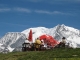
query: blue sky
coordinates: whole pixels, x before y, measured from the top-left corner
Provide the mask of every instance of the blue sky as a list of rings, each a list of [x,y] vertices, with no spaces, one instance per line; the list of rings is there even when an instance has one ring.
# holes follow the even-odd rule
[[[47,28],[51,28],[59,24],[64,24],[68,26],[73,27],[77,29],[80,29],[80,21],[79,23],[80,19],[80,0],[0,0],[0,36],[3,36],[5,33],[10,32],[20,32],[28,28],[35,27],[37,27],[42,26]]]

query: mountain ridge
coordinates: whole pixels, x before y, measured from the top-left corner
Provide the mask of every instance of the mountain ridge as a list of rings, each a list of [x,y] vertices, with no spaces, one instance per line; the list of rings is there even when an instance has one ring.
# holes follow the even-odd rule
[[[18,49],[17,48],[21,49],[22,45],[22,44],[28,36],[29,34],[30,29],[32,29],[33,35],[33,42],[34,42],[36,38],[44,34],[46,34],[50,35],[54,38],[59,41],[61,41],[61,40],[63,36],[66,37],[66,42],[71,44],[69,45],[74,48],[78,47],[79,49],[80,47],[80,40],[79,42],[80,36],[80,30],[76,29],[72,27],[66,26],[63,24],[62,25],[58,25],[52,28],[39,27],[29,28],[21,32],[9,32],[4,35],[0,40],[0,44],[6,45],[7,49],[9,47],[16,49],[14,48]],[[5,50],[4,48],[2,49],[1,47],[0,49]],[[5,46],[4,45],[4,47],[5,47]]]

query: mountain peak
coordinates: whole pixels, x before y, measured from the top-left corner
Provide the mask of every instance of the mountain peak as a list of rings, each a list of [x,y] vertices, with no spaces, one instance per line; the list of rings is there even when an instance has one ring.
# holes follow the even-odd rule
[[[67,26],[63,24],[61,25],[58,24],[56,27],[57,27],[57,30],[64,31],[71,31],[75,33],[75,31],[78,35],[80,32],[80,30],[76,29],[72,27]]]

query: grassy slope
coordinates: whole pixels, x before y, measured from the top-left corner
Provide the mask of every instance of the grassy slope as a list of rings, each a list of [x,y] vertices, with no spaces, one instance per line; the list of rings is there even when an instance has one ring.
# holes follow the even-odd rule
[[[6,54],[0,54],[0,60],[80,60],[79,56],[80,58],[80,49],[66,49],[62,48],[58,48],[56,49],[44,51],[34,51],[20,52],[14,52]]]

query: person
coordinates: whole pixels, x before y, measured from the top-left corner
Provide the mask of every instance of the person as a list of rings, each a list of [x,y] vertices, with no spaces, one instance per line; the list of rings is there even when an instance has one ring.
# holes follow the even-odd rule
[[[65,39],[67,38],[63,37],[62,39],[62,43],[66,43]]]
[[[35,41],[35,47],[38,52],[40,49],[41,42],[39,38],[38,37]]]
[[[25,43],[25,47],[27,51],[29,51],[31,47],[30,44],[29,40],[26,38],[25,42],[23,43]]]
[[[27,37],[24,43],[29,43],[29,39],[28,41]]]
[[[44,50],[44,40],[41,40],[40,50]]]
[[[65,47],[66,42],[65,39],[67,38],[63,37],[61,42],[59,43],[61,43],[61,47]]]

